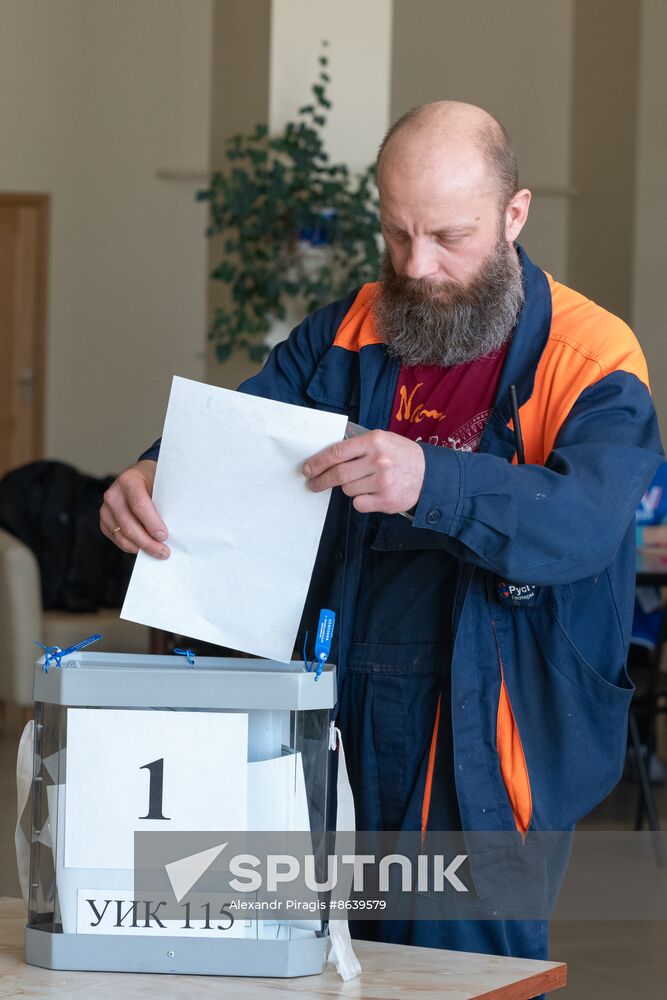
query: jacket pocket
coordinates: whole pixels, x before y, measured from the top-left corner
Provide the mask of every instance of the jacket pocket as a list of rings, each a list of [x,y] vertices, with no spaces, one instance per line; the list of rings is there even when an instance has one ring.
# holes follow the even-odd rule
[[[594,667],[579,650],[555,612],[553,616],[556,627],[551,645],[547,649],[547,655],[553,666],[578,687],[582,694],[595,703],[601,701],[612,709],[619,707],[623,709],[628,709],[635,688],[623,665],[620,674],[621,684],[616,684],[611,682]]]
[[[617,671],[606,668],[607,676],[619,677],[619,684],[609,680],[584,657],[553,610],[545,607],[541,613],[508,615],[496,620],[498,655],[502,662],[501,692],[499,714],[501,768],[519,830],[527,819],[527,789],[531,789],[531,823],[539,829],[566,830],[595,807],[612,789],[622,772],[627,736],[627,714],[633,689],[622,667]],[[618,651],[600,637],[599,656],[615,657]],[[530,767],[530,785],[527,781],[526,761]],[[508,699],[505,704],[502,686]]]

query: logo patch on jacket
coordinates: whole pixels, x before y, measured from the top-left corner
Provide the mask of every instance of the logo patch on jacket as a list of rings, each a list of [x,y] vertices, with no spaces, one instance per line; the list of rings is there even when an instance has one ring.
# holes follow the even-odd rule
[[[539,589],[536,585],[528,585],[514,584],[502,581],[497,584],[496,590],[499,601],[504,604],[515,605],[520,605],[529,603],[535,600]]]

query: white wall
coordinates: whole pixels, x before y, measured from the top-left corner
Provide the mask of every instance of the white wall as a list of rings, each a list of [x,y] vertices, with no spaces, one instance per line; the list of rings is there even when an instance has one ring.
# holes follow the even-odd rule
[[[536,262],[564,280],[567,274],[567,237],[570,135],[573,0],[428,0],[394,0],[391,113],[393,120],[414,105],[440,99],[453,99],[480,105],[498,117],[508,129],[517,149],[521,182],[535,192],[528,222],[520,240]]]
[[[638,138],[637,145],[637,172],[633,306],[633,324],[647,356],[653,395],[661,422],[664,441],[667,430],[667,278],[666,272],[667,202],[665,183],[667,156],[667,72],[663,40],[667,37],[667,4],[662,0],[643,0],[641,23]]]
[[[310,87],[316,80],[319,69],[320,43],[325,38],[329,43],[330,73],[332,80],[329,90],[333,106],[325,131],[327,147],[333,160],[347,163],[354,170],[362,169],[375,159],[377,149],[389,123],[389,89],[392,0],[272,0],[269,124],[272,130],[278,129],[288,120],[293,120],[299,106],[310,103]]]
[[[0,130],[3,152],[0,162],[0,191],[47,191],[52,197],[47,363],[46,452],[49,457],[67,460],[90,472],[118,471],[130,462],[160,432],[172,372],[201,379],[206,325],[206,251],[204,206],[193,202],[197,182],[171,182],[155,178],[158,168],[208,169],[209,147],[211,0],[56,0],[0,0]]]

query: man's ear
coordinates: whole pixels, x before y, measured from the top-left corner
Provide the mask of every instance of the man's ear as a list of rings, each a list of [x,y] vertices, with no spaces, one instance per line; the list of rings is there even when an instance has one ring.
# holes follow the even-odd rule
[[[522,189],[512,196],[505,210],[505,238],[508,242],[512,242],[516,240],[524,226],[527,219],[531,198],[531,192],[527,189]]]

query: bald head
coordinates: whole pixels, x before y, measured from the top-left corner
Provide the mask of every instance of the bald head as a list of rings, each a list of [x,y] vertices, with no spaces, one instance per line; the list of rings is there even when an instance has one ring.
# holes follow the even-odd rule
[[[445,167],[449,170],[465,172],[471,179],[475,176],[483,189],[496,191],[503,207],[518,189],[518,172],[515,154],[509,135],[497,119],[477,106],[456,101],[440,101],[413,108],[396,121],[389,129],[380,147],[377,160],[378,179],[386,169],[439,171]]]

